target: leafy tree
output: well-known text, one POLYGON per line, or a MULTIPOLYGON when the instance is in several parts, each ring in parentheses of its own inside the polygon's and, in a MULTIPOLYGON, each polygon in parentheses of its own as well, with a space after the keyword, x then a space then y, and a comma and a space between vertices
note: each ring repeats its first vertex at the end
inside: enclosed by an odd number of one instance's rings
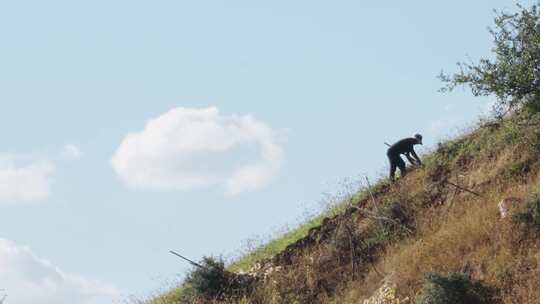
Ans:
POLYGON ((494 20, 495 26, 489 30, 494 40, 494 45, 492 50, 495 59, 482 59, 477 63, 457 63, 460 71, 452 76, 442 73, 438 76, 446 85, 441 91, 450 91, 461 85, 468 85, 475 96, 482 96, 495 95, 498 101, 494 108, 494 113, 500 116, 511 110, 523 109, 530 110, 534 113, 540 112, 540 2, 528 8, 518 5, 519 12, 513 14, 495 11, 496 15, 494 20))

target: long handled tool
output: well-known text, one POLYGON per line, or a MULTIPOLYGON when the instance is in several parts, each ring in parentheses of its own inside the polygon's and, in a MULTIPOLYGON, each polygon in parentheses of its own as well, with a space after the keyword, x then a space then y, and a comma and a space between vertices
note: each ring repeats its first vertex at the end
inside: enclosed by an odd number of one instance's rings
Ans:
POLYGON ((192 265, 199 268, 204 269, 206 269, 207 268, 185 257, 174 251, 170 250, 169 252, 174 255, 186 261, 192 265))

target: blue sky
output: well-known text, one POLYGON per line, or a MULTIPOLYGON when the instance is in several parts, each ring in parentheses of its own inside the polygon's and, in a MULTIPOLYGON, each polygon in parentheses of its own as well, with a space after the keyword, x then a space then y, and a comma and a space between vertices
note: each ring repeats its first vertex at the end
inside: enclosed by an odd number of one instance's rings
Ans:
POLYGON ((212 254, 233 255, 248 238, 271 233, 316 208, 324 192, 338 191, 340 179, 365 175, 375 177, 386 173, 385 143, 421 132, 427 147, 475 120, 491 99, 473 97, 464 89, 447 95, 436 92, 442 84, 435 76, 442 70, 453 72, 457 61, 489 55, 491 40, 486 27, 492 24, 493 8, 514 9, 514 1, 472 1, 371 1, 115 1, 12 1, 0 3, 0 124, 0 232, 0 265, 23 265, 6 271, 0 268, 0 287, 5 286, 9 303, 107 303, 120 296, 151 294, 185 271, 188 266, 166 253, 173 248, 195 259, 212 254), (37 283, 33 294, 20 290, 48 276, 66 293, 53 294, 37 283))

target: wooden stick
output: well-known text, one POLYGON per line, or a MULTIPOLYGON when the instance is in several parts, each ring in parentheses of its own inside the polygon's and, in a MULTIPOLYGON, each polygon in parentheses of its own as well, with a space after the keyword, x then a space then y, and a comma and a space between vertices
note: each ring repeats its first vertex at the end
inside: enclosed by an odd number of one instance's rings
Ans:
POLYGON ((458 189, 468 192, 476 196, 481 197, 482 197, 481 195, 471 190, 465 188, 453 183, 448 181, 443 181, 446 183, 457 188, 458 189))
POLYGON ((412 234, 413 234, 413 231, 404 225, 400 223, 393 219, 386 217, 377 215, 372 212, 370 212, 366 210, 364 210, 359 207, 355 206, 356 209, 366 217, 381 221, 386 221, 391 222, 398 225, 403 227, 406 231, 412 234))

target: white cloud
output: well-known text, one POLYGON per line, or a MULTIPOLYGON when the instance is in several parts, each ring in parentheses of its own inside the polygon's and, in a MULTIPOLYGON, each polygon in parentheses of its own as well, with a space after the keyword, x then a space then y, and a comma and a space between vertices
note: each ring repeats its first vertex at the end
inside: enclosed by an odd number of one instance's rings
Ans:
POLYGON ((39 160, 25 161, 15 156, 0 156, 0 201, 33 201, 47 199, 50 193, 51 176, 55 169, 54 164, 46 160, 39 160))
POLYGON ((69 160, 77 160, 81 158, 83 154, 81 150, 78 146, 71 144, 66 144, 62 149, 62 157, 69 160))
POLYGON ((226 116, 221 114, 216 107, 208 108, 176 108, 156 118, 149 120, 142 131, 128 134, 123 140, 111 160, 111 165, 115 171, 127 185, 139 189, 166 190, 186 190, 217 185, 225 187, 225 191, 232 195, 262 187, 276 174, 280 166, 283 152, 281 147, 277 142, 275 132, 268 126, 249 115, 240 116, 234 115, 226 116))
POLYGON ((0 299, 3 294, 7 294, 6 304, 12 303, 23 304, 87 304, 110 303, 114 300, 119 299, 119 292, 114 288, 98 282, 89 280, 77 275, 67 274, 62 271, 47 261, 34 255, 29 248, 18 246, 12 241, 0 238, 0 290, 0 299))

